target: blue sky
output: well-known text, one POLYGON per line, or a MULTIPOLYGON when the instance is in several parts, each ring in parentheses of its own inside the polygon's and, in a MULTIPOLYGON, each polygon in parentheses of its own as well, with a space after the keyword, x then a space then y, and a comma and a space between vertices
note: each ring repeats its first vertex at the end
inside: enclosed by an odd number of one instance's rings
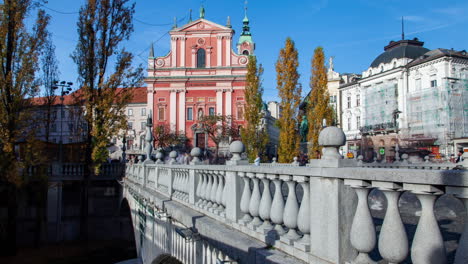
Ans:
MULTIPOLYGON (((327 57, 334 56, 335 71, 360 73, 368 67, 374 58, 378 56, 389 41, 401 39, 401 16, 405 16, 405 37, 410 38, 418 37, 430 49, 441 48, 468 49, 468 0, 448 0, 442 1, 424 0, 307 0, 282 1, 274 0, 250 0, 247 5, 253 39, 256 43, 256 55, 265 68, 263 79, 264 101, 277 100, 275 64, 280 50, 283 46, 286 38, 291 37, 294 41, 299 52, 301 81, 304 95, 309 91, 310 63, 314 50, 318 45, 323 46, 327 57)), ((155 56, 165 55, 169 50, 169 38, 166 33, 171 29, 175 16, 179 21, 179 26, 187 23, 189 9, 193 9, 192 18, 197 20, 201 3, 206 9, 206 19, 224 25, 228 15, 236 32, 235 41, 240 35, 245 2, 241 0, 177 0, 173 1, 151 0, 136 0, 135 30, 130 40, 124 46, 136 55, 135 62, 142 63, 146 68, 146 60, 150 43, 155 41, 155 56)), ((86 0, 65 1, 61 0, 49 0, 45 6, 47 11, 52 17, 50 29, 54 35, 54 40, 62 80, 76 82, 77 76, 76 67, 70 57, 76 45, 77 36, 76 25, 79 8, 86 0)))

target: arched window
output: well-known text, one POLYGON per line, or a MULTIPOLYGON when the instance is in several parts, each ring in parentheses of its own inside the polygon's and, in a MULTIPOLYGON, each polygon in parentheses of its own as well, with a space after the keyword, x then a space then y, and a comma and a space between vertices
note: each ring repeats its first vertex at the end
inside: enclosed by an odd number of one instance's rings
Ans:
POLYGON ((241 53, 244 55, 249 55, 249 51, 247 50, 245 50, 241 53))
POLYGON ((204 49, 200 48, 197 52, 197 68, 205 68, 206 62, 205 64, 206 57, 206 53, 204 49))

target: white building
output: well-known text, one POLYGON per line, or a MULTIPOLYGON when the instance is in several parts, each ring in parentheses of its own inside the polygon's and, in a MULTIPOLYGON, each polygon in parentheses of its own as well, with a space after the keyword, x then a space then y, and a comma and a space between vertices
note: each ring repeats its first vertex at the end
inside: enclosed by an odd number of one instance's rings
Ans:
POLYGON ((398 145, 416 151, 424 150, 428 153, 447 155, 452 154, 459 148, 468 144, 468 79, 468 57, 466 51, 458 51, 443 49, 430 50, 423 47, 424 43, 416 39, 409 40, 392 41, 384 48, 384 52, 378 56, 362 74, 362 79, 340 86, 340 111, 342 127, 347 137, 347 145, 343 148, 344 153, 364 154, 367 159, 374 158, 392 160, 394 155, 394 147, 398 145))

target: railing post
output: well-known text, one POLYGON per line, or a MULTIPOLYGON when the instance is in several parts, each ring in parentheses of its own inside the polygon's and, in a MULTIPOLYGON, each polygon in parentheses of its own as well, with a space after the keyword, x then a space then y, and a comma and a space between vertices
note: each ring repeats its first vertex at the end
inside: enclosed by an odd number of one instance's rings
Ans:
POLYGON ((240 204, 242 189, 241 178, 237 174, 237 172, 231 171, 226 171, 225 180, 226 180, 225 187, 227 194, 225 197, 226 201, 226 218, 234 222, 241 218, 240 204))
MULTIPOLYGON (((357 256, 357 252, 352 246, 350 242, 350 233, 354 212, 357 202, 357 198, 353 190, 349 187, 344 185, 344 180, 337 178, 309 177, 310 199, 310 233, 311 234, 310 252, 313 252, 318 261, 327 261, 331 263, 344 263, 353 259, 357 256)), ((330 126, 322 130, 319 136, 319 145, 324 147, 321 159, 311 159, 307 166, 317 168, 327 168, 328 171, 334 168, 357 166, 356 160, 343 160, 339 154, 338 148, 346 143, 346 137, 340 128, 330 126)))

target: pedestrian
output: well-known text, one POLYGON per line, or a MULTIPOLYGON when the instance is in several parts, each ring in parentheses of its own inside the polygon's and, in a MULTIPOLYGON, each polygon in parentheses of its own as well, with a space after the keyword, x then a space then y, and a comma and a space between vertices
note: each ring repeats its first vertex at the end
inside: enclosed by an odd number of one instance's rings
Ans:
POLYGON ((260 158, 258 154, 256 158, 254 161, 254 165, 256 166, 260 166, 260 158))
POLYGON ((461 149, 458 153, 458 154, 457 158, 455 162, 458 163, 463 161, 463 152, 461 149))

